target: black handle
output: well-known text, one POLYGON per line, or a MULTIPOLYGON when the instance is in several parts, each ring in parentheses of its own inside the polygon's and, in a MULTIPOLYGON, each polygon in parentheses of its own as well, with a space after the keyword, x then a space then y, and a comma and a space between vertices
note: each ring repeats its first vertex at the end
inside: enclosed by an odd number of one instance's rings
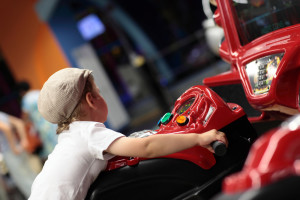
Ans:
POLYGON ((219 141, 215 141, 211 143, 211 145, 214 150, 216 155, 219 156, 224 156, 226 154, 227 148, 225 144, 223 142, 219 141))

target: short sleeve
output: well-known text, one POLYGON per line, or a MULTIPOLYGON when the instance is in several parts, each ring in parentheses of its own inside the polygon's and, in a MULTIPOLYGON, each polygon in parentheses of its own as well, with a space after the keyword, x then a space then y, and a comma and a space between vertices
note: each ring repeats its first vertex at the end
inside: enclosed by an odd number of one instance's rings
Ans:
POLYGON ((104 127, 104 125, 99 123, 96 123, 89 127, 90 128, 88 138, 88 148, 93 157, 103 160, 107 160, 113 157, 114 157, 114 155, 107 153, 104 152, 115 140, 121 137, 122 137, 126 136, 120 133, 104 127))

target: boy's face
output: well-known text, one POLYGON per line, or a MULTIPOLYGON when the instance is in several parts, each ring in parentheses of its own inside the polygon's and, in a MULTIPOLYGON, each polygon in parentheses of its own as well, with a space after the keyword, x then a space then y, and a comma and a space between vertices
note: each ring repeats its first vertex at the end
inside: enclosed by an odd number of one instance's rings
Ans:
POLYGON ((97 120, 98 121, 104 123, 107 119, 108 112, 108 108, 106 103, 104 99, 100 94, 100 90, 99 89, 95 83, 94 81, 93 83, 93 93, 95 96, 96 104, 99 109, 98 110, 96 114, 97 120))

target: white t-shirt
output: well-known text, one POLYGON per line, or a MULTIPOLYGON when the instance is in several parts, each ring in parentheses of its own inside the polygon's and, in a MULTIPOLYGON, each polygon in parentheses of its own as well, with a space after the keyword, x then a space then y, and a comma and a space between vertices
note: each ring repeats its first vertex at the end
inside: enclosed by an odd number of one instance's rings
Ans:
POLYGON ((29 200, 77 200, 83 200, 85 197, 90 186, 102 170, 106 168, 107 161, 115 156, 104 152, 112 142, 118 138, 125 136, 122 134, 106 128, 102 123, 86 121, 77 121, 70 124, 70 127, 68 131, 63 131, 58 137, 58 143, 51 154, 49 156, 40 174, 36 178, 32 186, 31 195, 29 200))

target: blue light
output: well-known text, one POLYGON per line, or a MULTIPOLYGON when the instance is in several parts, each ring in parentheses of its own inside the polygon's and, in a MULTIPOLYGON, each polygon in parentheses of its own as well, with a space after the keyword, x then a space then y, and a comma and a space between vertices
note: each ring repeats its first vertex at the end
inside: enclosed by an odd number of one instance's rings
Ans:
POLYGON ((78 22, 77 26, 79 31, 84 39, 86 40, 90 40, 101 34, 105 32, 105 26, 96 14, 91 14, 78 21, 78 22))

